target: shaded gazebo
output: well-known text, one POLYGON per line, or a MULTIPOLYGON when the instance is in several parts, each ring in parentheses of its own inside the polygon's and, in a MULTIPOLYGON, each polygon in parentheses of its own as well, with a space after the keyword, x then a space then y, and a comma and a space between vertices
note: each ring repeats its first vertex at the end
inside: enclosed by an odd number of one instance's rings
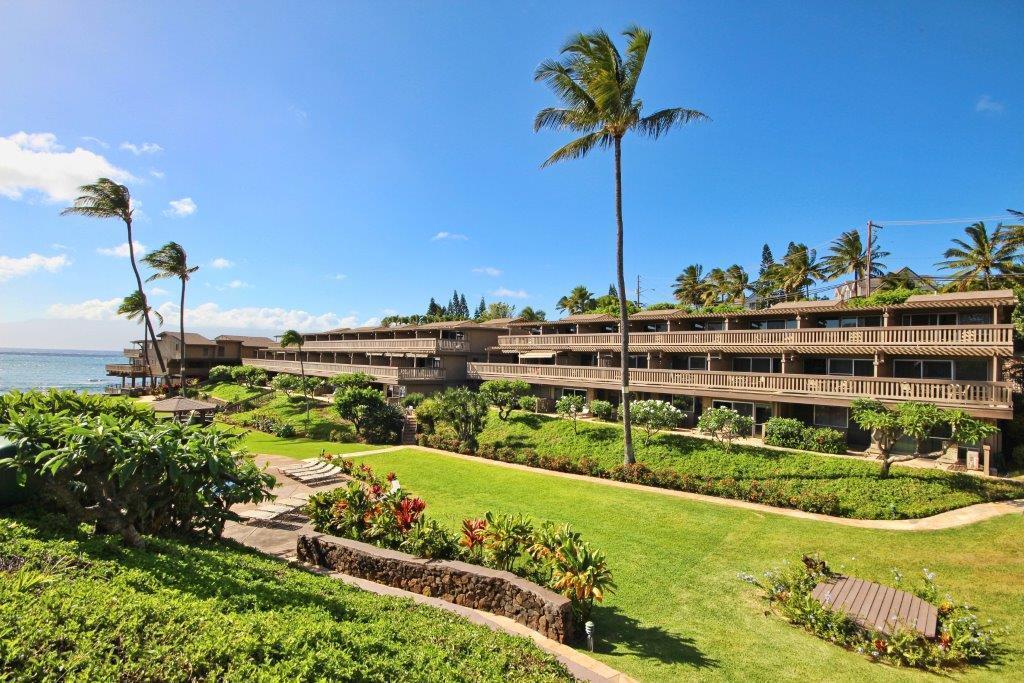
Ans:
POLYGON ((194 414, 203 424, 209 423, 218 406, 215 404, 180 396, 152 402, 150 406, 155 413, 170 413, 174 419, 181 421, 189 421, 194 414))

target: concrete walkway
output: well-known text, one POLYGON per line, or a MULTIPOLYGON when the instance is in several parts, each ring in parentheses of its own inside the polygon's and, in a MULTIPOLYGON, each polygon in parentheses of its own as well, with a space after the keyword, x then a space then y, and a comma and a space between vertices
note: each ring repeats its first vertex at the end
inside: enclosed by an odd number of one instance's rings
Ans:
POLYGON ((570 473, 559 472, 498 461, 420 446, 405 446, 404 449, 417 450, 488 465, 514 469, 539 474, 668 496, 770 514, 860 528, 900 531, 928 531, 957 528, 1007 514, 1024 514, 1024 499, 1003 502, 983 503, 949 511, 925 518, 906 520, 883 520, 853 519, 772 506, 745 501, 667 489, 570 473))
MULTIPOLYGON (((229 539, 313 572, 326 575, 361 589, 381 595, 405 598, 456 614, 476 624, 513 635, 530 639, 541 649, 557 658, 577 679, 594 683, 629 683, 635 680, 578 650, 550 639, 509 618, 466 607, 355 577, 299 562, 296 555, 298 536, 315 532, 307 521, 290 518, 257 524, 227 522, 222 538, 229 539)), ((278 479, 274 492, 279 498, 330 490, 340 484, 311 487, 287 476, 281 471, 282 467, 294 466, 299 460, 285 456, 259 455, 256 460, 278 479)), ((359 456, 399 450, 403 447, 391 447, 347 455, 359 456)), ((239 511, 251 506, 236 506, 239 511)))

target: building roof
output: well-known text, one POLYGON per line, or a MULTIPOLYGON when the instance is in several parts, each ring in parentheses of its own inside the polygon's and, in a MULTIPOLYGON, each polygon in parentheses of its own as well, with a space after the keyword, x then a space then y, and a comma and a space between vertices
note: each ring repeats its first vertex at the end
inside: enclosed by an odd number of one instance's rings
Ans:
POLYGON ((205 402, 190 398, 177 396, 153 402, 149 404, 155 412, 168 412, 172 413, 189 412, 195 410, 213 410, 217 408, 216 404, 205 402))
MULTIPOLYGON (((185 334, 185 341, 186 345, 212 346, 216 346, 217 343, 197 333, 187 332, 185 334)), ((179 332, 165 331, 156 335, 162 338, 166 337, 178 340, 180 337, 179 332)))
POLYGON ((233 341, 240 342, 243 347, 249 347, 262 348, 278 344, 274 340, 268 337, 262 336, 228 335, 219 335, 214 339, 217 341, 233 341))

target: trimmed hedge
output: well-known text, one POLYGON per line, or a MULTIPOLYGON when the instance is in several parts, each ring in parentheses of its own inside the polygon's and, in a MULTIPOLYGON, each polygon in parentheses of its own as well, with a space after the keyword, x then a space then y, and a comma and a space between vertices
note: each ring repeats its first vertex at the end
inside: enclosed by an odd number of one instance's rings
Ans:
POLYGON ((834 454, 842 454, 847 451, 846 438, 842 432, 828 427, 808 427, 798 420, 791 418, 772 417, 764 426, 764 444, 775 446, 834 454))

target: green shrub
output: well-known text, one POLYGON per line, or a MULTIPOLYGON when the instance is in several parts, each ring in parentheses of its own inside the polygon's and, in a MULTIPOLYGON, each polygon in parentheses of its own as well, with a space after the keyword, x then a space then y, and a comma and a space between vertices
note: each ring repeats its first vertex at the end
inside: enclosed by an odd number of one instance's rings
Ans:
POLYGON ((517 407, 520 399, 528 394, 531 386, 524 380, 514 380, 500 379, 486 381, 482 383, 479 389, 479 393, 487 403, 497 408, 500 419, 507 420, 513 409, 517 407))
POLYGON ((209 372, 208 379, 209 382, 214 383, 228 382, 233 379, 232 366, 219 365, 211 368, 209 372))
POLYGON ((842 432, 833 428, 823 427, 816 428, 805 428, 803 435, 803 448, 811 451, 834 454, 842 454, 847 452, 846 435, 842 432))
POLYGON ((403 397, 400 402, 403 407, 416 409, 426 398, 422 393, 417 393, 410 393, 403 397))
POLYGON ((538 397, 534 396, 524 396, 519 399, 519 406, 522 410, 535 413, 537 412, 539 401, 538 397))
POLYGON ((727 450, 731 450, 733 440, 739 436, 749 434, 754 422, 751 417, 742 415, 732 409, 722 407, 708 410, 701 415, 697 422, 697 426, 700 431, 711 436, 714 440, 724 444, 727 450))
POLYGON ((679 426, 683 417, 681 411, 668 402, 655 400, 642 400, 632 403, 632 420, 634 424, 642 428, 645 433, 645 446, 649 445, 651 439, 655 431, 671 429, 679 426))
POLYGON ((274 426, 272 431, 275 436, 283 438, 291 438, 296 435, 296 431, 293 425, 286 423, 279 423, 274 426))
POLYGON ((238 518, 228 509, 235 504, 267 500, 274 478, 262 472, 251 459, 235 449, 237 437, 213 430, 158 419, 152 411, 127 401, 111 401, 104 397, 60 391, 22 393, 16 391, 0 396, 0 434, 18 445, 14 454, 0 460, 0 468, 12 468, 20 480, 39 493, 46 508, 61 510, 72 522, 93 524, 99 532, 120 534, 126 545, 142 546, 142 534, 199 532, 219 535, 226 520, 238 518))
POLYGON ((569 418, 572 423, 574 433, 577 433, 577 420, 585 405, 584 397, 574 394, 565 394, 556 401, 555 407, 558 415, 569 418))
POLYGON ((900 304, 904 303, 910 297, 915 295, 926 294, 926 291, 917 289, 896 288, 891 290, 881 290, 873 292, 868 296, 853 298, 847 301, 847 306, 854 308, 861 308, 885 306, 900 304))
POLYGON ((476 450, 478 443, 478 436, 483 430, 488 414, 488 403, 482 395, 463 388, 447 389, 438 399, 437 416, 438 420, 447 424, 455 433, 461 443, 471 452, 476 450))
POLYGON ((287 373, 278 373, 271 381, 271 387, 278 391, 281 391, 290 396, 291 392, 301 390, 301 377, 287 373))
POLYGON ((436 398, 426 398, 414 410, 418 424, 424 434, 433 434, 436 429, 436 424, 439 417, 439 404, 436 398))
POLYGON ((806 428, 802 422, 792 418, 772 417, 765 423, 763 440, 765 444, 781 447, 799 449, 804 447, 805 440, 804 435, 806 428))
POLYGON ((595 399, 590 402, 589 408, 591 415, 598 419, 606 421, 615 421, 615 406, 610 402, 598 399, 595 399))
POLYGON ((249 388, 266 385, 268 381, 268 375, 262 368, 251 366, 240 365, 231 367, 231 378, 235 381, 249 388))
POLYGON ((367 388, 373 386, 377 381, 374 377, 366 373, 359 372, 336 375, 328 379, 328 384, 340 390, 350 388, 367 388))

